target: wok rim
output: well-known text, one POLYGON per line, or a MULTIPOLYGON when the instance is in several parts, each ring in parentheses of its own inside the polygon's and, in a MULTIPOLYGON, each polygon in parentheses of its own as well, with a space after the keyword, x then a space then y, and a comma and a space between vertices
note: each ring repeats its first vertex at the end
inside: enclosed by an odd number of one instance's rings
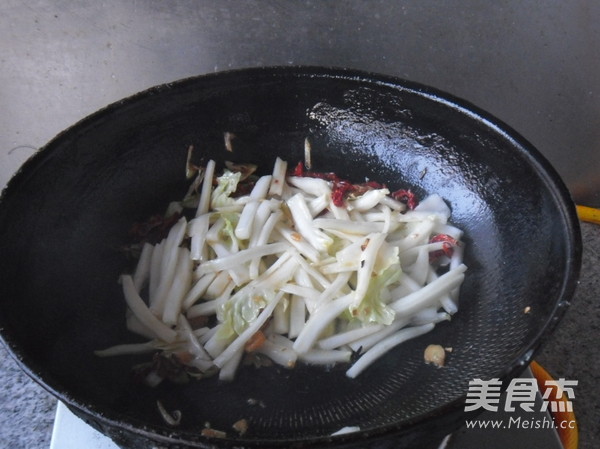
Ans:
MULTIPOLYGON (((262 83, 272 79, 317 79, 340 80, 398 89, 424 97, 433 102, 442 104, 483 123, 494 132, 503 136, 528 162, 543 181, 560 211, 564 230, 563 235, 567 257, 561 285, 554 308, 537 334, 512 362, 494 376, 505 382, 522 373, 562 319, 573 299, 577 286, 581 268, 582 248, 580 225, 574 204, 569 191, 558 173, 542 153, 513 128, 501 120, 468 101, 440 89, 399 77, 349 68, 302 65, 249 67, 191 76, 153 86, 111 103, 84 117, 59 133, 30 156, 12 176, 0 194, 0 209, 8 195, 19 187, 46 157, 51 157, 55 148, 60 147, 61 141, 83 128, 149 96, 159 95, 163 91, 185 87, 189 84, 198 84, 197 89, 205 88, 207 83, 219 82, 226 84, 237 77, 247 77, 254 82, 262 83)), ((332 447, 370 439, 385 439, 400 435, 425 425, 432 420, 453 411, 464 405, 466 394, 433 410, 399 422, 337 436, 321 436, 304 439, 257 439, 230 438, 215 440, 197 434, 197 438, 188 441, 191 431, 179 432, 174 428, 168 435, 151 426, 144 428, 106 416, 92 404, 85 404, 70 396, 68 390, 63 388, 36 363, 20 350, 18 341, 11 336, 9 331, 3 324, 3 319, 0 315, 0 340, 23 372, 78 415, 82 413, 103 426, 122 429, 135 434, 168 444, 191 444, 195 447, 204 447, 212 442, 218 447, 220 441, 225 447, 232 445, 239 447, 284 447, 302 442, 299 447, 308 447, 326 443, 332 447)))

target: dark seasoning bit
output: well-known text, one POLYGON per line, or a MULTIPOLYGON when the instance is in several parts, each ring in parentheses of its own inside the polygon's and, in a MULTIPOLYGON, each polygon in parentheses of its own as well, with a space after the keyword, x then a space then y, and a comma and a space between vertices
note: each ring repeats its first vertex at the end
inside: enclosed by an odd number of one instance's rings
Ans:
MULTIPOLYGON (((212 428, 210 422, 205 422, 204 427, 201 432, 201 435, 206 437, 213 438, 227 438, 227 432, 217 429, 212 428)), ((249 425, 247 419, 243 418, 233 423, 231 427, 239 436, 243 436, 248 431, 249 425)))
POLYGON ((240 436, 243 436, 248 430, 249 425, 247 420, 245 419, 240 419, 233 424, 232 427, 235 431, 239 433, 240 436))
POLYGON ((206 422, 204 430, 203 428, 200 435, 211 438, 226 438, 227 436, 226 432, 219 430, 210 428, 210 423, 206 422))
POLYGON ((259 400, 254 398, 250 398, 246 401, 248 405, 254 406, 258 406, 262 408, 264 408, 266 407, 265 403, 261 400, 259 400))

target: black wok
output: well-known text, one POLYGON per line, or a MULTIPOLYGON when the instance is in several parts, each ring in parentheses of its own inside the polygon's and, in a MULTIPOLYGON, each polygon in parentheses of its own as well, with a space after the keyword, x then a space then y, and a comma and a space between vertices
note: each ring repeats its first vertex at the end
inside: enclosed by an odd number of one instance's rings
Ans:
POLYGON ((202 76, 153 88, 101 110, 59 135, 27 162, 5 189, 0 204, 0 325, 2 338, 26 372, 80 416, 124 447, 248 447, 398 447, 430 443, 464 423, 464 400, 469 380, 499 378, 506 382, 523 370, 564 313, 574 292, 579 269, 581 246, 577 219, 567 189, 545 159, 511 129, 473 106, 432 89, 393 78, 349 71, 317 68, 263 68, 202 76), (454 223, 465 230, 467 275, 461 294, 460 309, 451 322, 439 325, 433 332, 399 347, 353 381, 344 376, 344 370, 244 368, 232 384, 220 384, 214 378, 183 386, 163 385, 153 390, 132 381, 130 367, 147 357, 97 358, 93 350, 136 339, 124 329, 125 305, 116 279, 128 263, 119 249, 128 241, 129 225, 163 209, 170 200, 181 197, 188 186, 183 173, 189 144, 205 159, 250 161, 269 172, 276 155, 295 163, 303 158, 303 138, 312 138, 312 166, 361 182, 365 177, 421 194, 437 192, 451 205, 454 223), (445 368, 439 370, 423 362, 423 350, 430 342, 453 348, 445 368), (183 416, 180 427, 166 426, 156 409, 157 399, 169 410, 180 409, 183 416), (229 432, 231 439, 207 439, 199 434, 206 423, 229 432), (230 425, 243 417, 250 422, 246 436, 235 438, 230 425), (346 425, 359 425, 362 432, 331 438, 327 435, 346 425), (223 132, 236 134, 234 152, 225 151, 223 132))

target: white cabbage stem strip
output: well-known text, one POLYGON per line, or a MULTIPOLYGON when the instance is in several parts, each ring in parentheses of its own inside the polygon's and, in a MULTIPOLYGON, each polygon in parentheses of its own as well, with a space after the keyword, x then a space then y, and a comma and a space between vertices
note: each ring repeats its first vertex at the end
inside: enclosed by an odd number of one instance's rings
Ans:
POLYGON ((281 291, 304 298, 308 299, 312 296, 317 298, 321 293, 313 287, 302 286, 297 284, 293 284, 289 283, 282 286, 281 291))
POLYGON ((325 338, 319 341, 318 344, 319 348, 324 349, 334 349, 351 343, 362 338, 375 333, 383 329, 385 325, 381 324, 374 324, 354 329, 325 338))
POLYGON ((410 265, 414 260, 419 258, 423 252, 427 255, 431 252, 440 250, 444 249, 444 242, 433 242, 435 243, 430 243, 412 247, 404 251, 400 251, 400 261, 405 265, 410 265))
POLYGON ((166 324, 171 326, 177 324, 177 318, 180 314, 183 300, 189 290, 191 284, 193 263, 190 257, 190 251, 186 248, 179 248, 177 264, 173 282, 167 295, 162 316, 162 321, 166 324))
POLYGON ((392 223, 392 212, 391 208, 385 205, 380 205, 379 208, 382 212, 383 216, 383 220, 384 224, 382 233, 388 234, 391 230, 392 226, 394 226, 394 230, 397 228, 396 223, 392 223))
POLYGON ((207 273, 198 280, 195 283, 192 287, 187 293, 183 301, 182 306, 184 310, 188 309, 205 294, 208 288, 217 276, 217 273, 207 273))
POLYGON ((323 274, 313 267, 296 252, 290 252, 291 256, 293 257, 300 267, 302 267, 307 273, 312 278, 323 287, 327 288, 331 283, 323 274))
POLYGON ((218 217, 216 221, 209 228, 206 234, 206 242, 210 245, 217 243, 221 243, 220 235, 221 231, 225 228, 226 223, 223 217, 218 217))
POLYGON ((388 189, 374 189, 367 192, 357 199, 350 202, 349 207, 350 208, 361 212, 365 212, 370 210, 377 206, 383 198, 385 198, 390 193, 388 189))
POLYGON ((352 221, 359 222, 364 222, 368 221, 364 215, 364 214, 356 210, 352 210, 351 208, 348 208, 349 212, 349 217, 352 221))
POLYGON ((266 199, 271 183, 272 179, 272 175, 267 175, 259 178, 256 182, 250 194, 250 198, 253 200, 261 200, 266 199))
POLYGON ((134 284, 136 288, 136 291, 140 292, 140 291, 144 285, 148 280, 150 276, 151 263, 152 259, 152 255, 154 250, 154 246, 149 243, 145 243, 142 248, 141 254, 136 267, 133 277, 134 284))
POLYGON ((308 364, 315 365, 332 365, 336 363, 345 363, 349 362, 352 354, 352 352, 348 350, 341 350, 335 349, 331 350, 313 349, 308 352, 299 355, 300 360, 308 364))
POLYGON ((206 258, 205 243, 210 224, 210 214, 207 213, 199 216, 189 222, 187 234, 191 237, 190 249, 192 260, 199 261, 206 258))
POLYGON ((196 274, 200 276, 205 273, 219 271, 223 273, 226 271, 229 275, 236 283, 239 286, 245 284, 249 279, 249 274, 247 269, 248 268, 240 264, 233 264, 224 270, 212 269, 205 270, 205 267, 209 266, 211 262, 230 257, 235 256, 237 249, 230 250, 223 243, 215 242, 210 245, 217 257, 217 258, 202 264, 196 269, 196 274))
POLYGON ((261 245, 267 243, 268 238, 260 243, 259 242, 261 231, 272 214, 271 205, 268 201, 264 200, 259 202, 254 219, 252 225, 248 239, 248 247, 250 248, 261 245))
POLYGON ((385 239, 385 234, 376 233, 378 234, 368 234, 366 241, 367 241, 366 246, 361 255, 359 261, 359 268, 357 274, 357 285, 354 294, 354 304, 357 305, 362 301, 367 291, 376 261, 378 252, 382 245, 385 239))
POLYGON ((331 189, 328 182, 322 179, 306 177, 298 177, 292 176, 287 178, 288 182, 293 186, 296 187, 303 192, 310 195, 317 197, 324 195, 329 196, 331 195, 331 189))
POLYGON ((397 286, 390 292, 392 297, 397 298, 403 297, 420 289, 421 285, 417 282, 405 271, 401 275, 397 286))
POLYGON ((152 352, 156 350, 156 347, 151 340, 150 342, 127 344, 116 345, 106 349, 94 351, 95 355, 103 357, 124 355, 137 354, 142 354, 152 352))
POLYGON ((189 318, 193 318, 203 316, 211 316, 216 314, 220 307, 224 305, 227 300, 231 297, 231 293, 235 287, 235 284, 232 280, 225 288, 219 297, 212 300, 208 300, 194 305, 187 310, 186 315, 189 318))
POLYGON ((413 316, 410 320, 410 325, 419 325, 431 323, 437 324, 437 323, 450 320, 451 316, 445 312, 438 312, 437 307, 430 307, 432 308, 422 310, 413 316))
MULTIPOLYGON (((411 275, 412 279, 416 282, 419 287, 422 287, 425 283, 428 277, 428 275, 431 269, 429 262, 429 252, 425 249, 419 249, 416 253, 416 257, 412 263, 404 270, 411 275)), ((402 253, 400 256, 401 263, 404 261, 402 253)), ((408 265, 408 263, 404 264, 408 265)))
POLYGON ((309 318, 305 326, 295 342, 293 347, 296 352, 300 354, 308 352, 323 330, 336 318, 352 304, 354 298, 352 294, 347 294, 324 305, 316 310, 309 318))
POLYGON ((435 226, 435 222, 428 219, 422 221, 408 224, 409 233, 397 240, 393 239, 390 240, 390 244, 398 247, 400 253, 408 249, 424 243, 428 240, 435 226))
MULTIPOLYGON (((276 225, 280 220, 283 215, 280 209, 271 213, 262 226, 256 230, 255 235, 258 237, 255 239, 251 239, 250 247, 254 247, 263 245, 267 243, 276 225)), ((250 279, 256 279, 259 274, 259 267, 261 260, 258 256, 250 262, 249 269, 249 275, 250 279)), ((265 202, 262 204, 269 204, 265 202)), ((255 225, 256 227, 256 220, 255 225)))
POLYGON ((131 275, 122 275, 121 280, 125 299, 130 309, 137 318, 160 339, 169 343, 174 341, 177 337, 177 332, 172 329, 156 317, 150 310, 139 295, 135 289, 131 275))
POLYGON ((349 345, 353 351, 366 351, 383 339, 388 336, 401 329, 410 323, 410 319, 404 318, 397 319, 389 325, 385 326, 381 329, 371 334, 353 341, 349 345))
POLYGON ((156 338, 156 334, 152 331, 146 326, 132 313, 130 309, 127 309, 126 314, 126 328, 131 332, 146 338, 152 340, 156 338))
POLYGON ((240 239, 248 239, 250 238, 254 220, 255 216, 256 216, 259 205, 259 201, 250 201, 245 205, 241 214, 240 215, 238 223, 235 229, 235 236, 240 239))
POLYGON ((183 315, 179 315, 177 323, 179 331, 183 334, 182 337, 190 343, 189 347, 191 350, 192 354, 201 359, 209 361, 211 360, 210 355, 206 351, 199 341, 197 337, 193 332, 192 328, 187 320, 183 315))
MULTIPOLYGON (((455 314, 458 310, 457 300, 454 298, 454 294, 458 289, 454 289, 440 296, 440 304, 447 314, 451 315, 455 314)), ((429 271, 427 278, 427 282, 431 283, 440 277, 432 270, 429 271)), ((454 266, 451 270, 455 268, 454 266)))
POLYGON ((257 352, 270 358, 275 363, 287 368, 292 368, 295 366, 298 356, 292 348, 279 343, 269 338, 265 342, 257 351, 257 352))
POLYGON ((204 298, 209 300, 219 298, 233 279, 227 271, 220 271, 214 279, 208 286, 204 294, 204 298))
POLYGON ((199 342, 206 348, 206 345, 209 340, 219 331, 222 325, 223 324, 217 324, 217 325, 213 327, 208 329, 208 331, 204 331, 203 334, 198 337, 199 342))
POLYGON ((277 223, 274 227, 282 237, 293 247, 304 256, 312 262, 319 262, 319 251, 307 242, 302 235, 291 228, 281 223, 277 223))
POLYGON ((347 219, 339 219, 335 218, 331 219, 323 218, 316 218, 313 222, 315 227, 325 230, 337 230, 350 233, 351 234, 362 234, 383 232, 384 224, 380 222, 358 222, 347 219))
POLYGON ((294 274, 298 267, 294 260, 290 257, 285 258, 281 257, 279 258, 285 262, 279 265, 278 269, 273 269, 278 263, 274 264, 258 278, 247 285, 257 288, 262 288, 281 289, 282 285, 294 276, 294 274))
POLYGON ((400 212, 404 212, 406 209, 406 205, 403 203, 392 198, 388 196, 386 196, 380 200, 380 204, 384 205, 388 207, 393 210, 400 212))
POLYGON ((314 288, 314 284, 311 278, 307 272, 303 269, 299 269, 295 271, 294 279, 295 283, 300 286, 312 288, 314 288))
POLYGON ((431 331, 435 326, 435 324, 431 323, 420 326, 407 328, 403 329, 379 342, 366 352, 346 371, 346 375, 351 378, 355 378, 359 374, 376 360, 393 348, 406 341, 417 337, 431 331))
POLYGON ((244 354, 244 349, 243 344, 242 346, 236 347, 235 351, 230 351, 232 352, 228 359, 220 366, 219 377, 220 381, 231 381, 235 376, 235 374, 244 354))
POLYGON ((444 214, 436 212, 422 211, 412 210, 398 216, 398 221, 405 223, 416 222, 429 221, 434 223, 438 223, 445 224, 447 219, 447 218, 444 214))
POLYGON ((281 335, 289 334, 290 318, 289 300, 285 296, 276 307, 273 314, 273 319, 271 325, 274 332, 281 335))
POLYGON ((215 169, 216 165, 215 161, 211 160, 207 164, 205 170, 204 178, 202 184, 201 193, 197 210, 196 215, 197 216, 205 214, 209 211, 210 207, 210 203, 212 192, 212 186, 215 169))
POLYGON ((234 269, 256 258, 260 258, 269 255, 282 253, 288 249, 288 245, 283 242, 267 244, 239 251, 237 253, 231 254, 202 263, 199 268, 198 273, 202 275, 208 273, 234 269))
POLYGON ((434 228, 434 232, 438 234, 445 234, 457 240, 461 239, 463 235, 463 231, 456 227, 449 224, 436 224, 434 228))
POLYGON ((421 309, 431 306, 435 301, 439 301, 439 297, 447 291, 451 291, 462 283, 466 266, 463 264, 446 273, 438 278, 430 284, 426 285, 421 289, 391 303, 390 307, 399 315, 409 316, 417 312, 421 309))
POLYGON ((296 338, 304 327, 306 318, 306 306, 304 298, 305 297, 293 295, 290 304, 290 320, 288 334, 289 338, 296 338))
POLYGON ((178 257, 178 249, 184 237, 187 224, 186 220, 183 216, 171 229, 166 240, 163 252, 163 256, 160 267, 160 282, 157 288, 156 295, 156 301, 152 306, 153 311, 160 314, 163 312, 168 292, 174 279, 178 257))
POLYGON ((163 256, 165 244, 165 239, 159 243, 160 244, 155 245, 152 255, 150 269, 150 275, 148 292, 149 302, 150 307, 152 308, 156 302, 156 293, 160 279, 160 271, 161 261, 163 256))
POLYGON ((327 235, 313 226, 313 218, 304 198, 302 194, 297 194, 290 198, 287 202, 293 218, 296 229, 308 242, 315 249, 320 252, 325 252, 327 249, 333 242, 332 238, 327 235))
POLYGON ((419 213, 423 212, 436 214, 442 217, 444 224, 449 217, 451 213, 450 209, 442 197, 438 193, 434 193, 421 200, 417 206, 414 210, 409 212, 419 213))
POLYGON ((331 436, 334 436, 347 434, 360 431, 360 426, 345 426, 336 431, 332 433, 331 432, 331 436))
MULTIPOLYGON (((336 295, 347 286, 349 280, 351 276, 350 272, 345 273, 339 273, 330 285, 326 287, 320 295, 313 301, 307 300, 307 304, 310 304, 310 310, 313 314, 317 309, 319 307, 332 301, 334 297, 338 297, 336 295)), ((344 291, 343 294, 348 293, 344 291)))
POLYGON ((283 191, 287 169, 287 162, 278 157, 277 157, 274 164, 270 187, 268 192, 269 196, 282 196, 283 191))
POLYGON ((202 344, 201 338, 202 339, 208 332, 212 331, 210 330, 212 329, 207 326, 205 326, 200 328, 194 329, 192 331, 196 337, 197 337, 199 342, 202 344))
POLYGON ((329 195, 324 194, 311 200, 308 204, 308 206, 311 216, 314 217, 318 215, 322 212, 328 207, 330 203, 330 199, 329 195))

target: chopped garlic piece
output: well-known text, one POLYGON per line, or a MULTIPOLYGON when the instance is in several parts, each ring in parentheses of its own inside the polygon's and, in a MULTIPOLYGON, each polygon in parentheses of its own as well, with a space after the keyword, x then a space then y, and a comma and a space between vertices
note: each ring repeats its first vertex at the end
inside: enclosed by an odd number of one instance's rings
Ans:
POLYGON ((438 367, 443 367, 445 362, 445 350, 441 345, 437 345, 431 344, 425 350, 424 355, 424 359, 427 364, 432 364, 438 367))

